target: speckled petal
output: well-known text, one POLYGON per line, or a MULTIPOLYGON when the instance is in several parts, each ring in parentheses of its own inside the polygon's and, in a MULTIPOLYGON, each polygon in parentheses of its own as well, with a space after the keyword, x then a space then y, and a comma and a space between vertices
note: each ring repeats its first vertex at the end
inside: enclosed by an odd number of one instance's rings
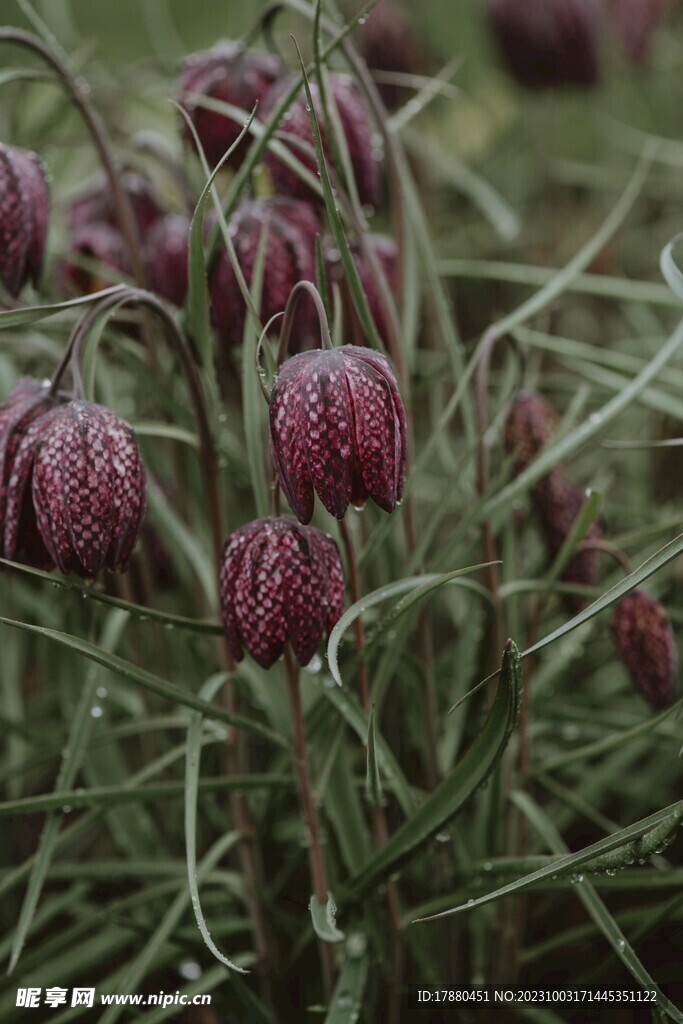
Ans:
POLYGON ((344 517, 351 498, 354 457, 353 436, 353 416, 344 359, 339 348, 318 352, 307 362, 302 388, 301 428, 310 475, 315 490, 328 512, 340 520, 344 517))
POLYGON ((242 660, 243 653, 235 605, 236 601, 236 583, 247 546, 251 539, 261 528, 261 520, 249 524, 234 532, 226 543, 221 564, 219 584, 222 616, 230 649, 236 661, 242 660))
POLYGON ((235 584, 235 607, 241 639, 247 650, 262 667, 269 668, 283 653, 287 638, 284 602, 282 554, 278 527, 273 520, 266 520, 262 528, 252 539, 245 551, 235 584))
POLYGON ((48 403, 38 405, 36 402, 15 424, 6 449, 3 473, 4 508, 2 512, 4 521, 3 530, 3 541, 4 557, 11 559, 16 556, 21 546, 21 534, 22 524, 25 520, 25 504, 31 500, 31 487, 35 453, 38 444, 49 430, 54 419, 59 412, 59 408, 50 408, 48 403))
POLYGON ((326 595, 326 573, 324 561, 315 534, 309 529, 301 527, 290 520, 289 527, 283 534, 280 541, 284 604, 288 638, 297 659, 302 666, 308 664, 317 650, 325 628, 327 604, 326 595))
POLYGON ((106 565, 110 570, 121 572, 126 570, 141 528, 146 508, 145 469, 133 430, 123 419, 104 407, 99 407, 99 417, 106 434, 106 441, 112 462, 113 475, 112 496, 114 515, 111 542, 107 550, 106 565))
POLYGON ((336 544, 331 536, 314 528, 310 528, 315 535, 324 563, 326 574, 326 583, 325 587, 326 597, 326 630, 328 634, 342 615, 344 604, 345 581, 343 569, 338 549, 336 544))
POLYGON ((363 482, 369 494, 379 507, 388 512, 392 512, 396 506, 401 453, 399 424, 396 417, 391 390, 384 376, 365 360, 346 357, 345 362, 346 376, 353 406, 355 444, 363 482))
POLYGON ((302 523, 309 523, 313 511, 314 495, 300 429, 302 397, 301 385, 305 368, 311 357, 309 352, 290 359, 284 364, 272 390, 269 409, 271 457, 282 489, 291 508, 302 523))
POLYGON ((16 164, 30 214, 31 228, 29 245, 27 251, 26 271, 35 286, 38 284, 43 264, 48 227, 49 205, 49 195, 45 175, 40 161, 36 154, 23 150, 15 150, 16 164))
POLYGON ((395 458, 396 478, 395 484, 397 501, 401 500, 403 492, 407 458, 407 431, 405 410, 393 369, 389 359, 379 352, 369 349, 360 347, 356 348, 348 346, 344 350, 354 358, 362 360, 371 365, 384 379, 388 385, 391 392, 395 421, 396 454, 395 458))
POLYGON ((49 552, 63 573, 74 571, 87 578, 93 577, 105 564, 112 569, 124 569, 138 534, 144 509, 144 472, 133 433, 126 423, 103 407, 76 399, 60 409, 36 450, 33 475, 33 496, 39 528, 49 552))
POLYGON ((22 288, 27 276, 28 255, 32 239, 32 218, 25 189, 21 180, 16 158, 16 151, 0 144, 0 279, 11 296, 17 297, 22 288))

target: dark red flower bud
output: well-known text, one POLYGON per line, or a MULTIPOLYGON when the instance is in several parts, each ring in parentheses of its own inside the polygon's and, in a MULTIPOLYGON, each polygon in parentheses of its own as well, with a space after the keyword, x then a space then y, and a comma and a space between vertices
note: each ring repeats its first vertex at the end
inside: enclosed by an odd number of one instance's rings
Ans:
MULTIPOLYGON (((208 97, 237 107, 250 113, 257 101, 261 101, 267 90, 284 72, 284 66, 278 56, 246 50, 239 42, 223 41, 207 51, 191 55, 183 64, 178 87, 178 101, 190 116, 209 163, 214 167, 236 140, 243 128, 243 117, 236 121, 224 114, 199 106, 192 98, 192 94, 208 97)), ((227 163, 234 168, 241 164, 248 138, 231 155, 227 163)), ((193 146, 192 134, 183 120, 182 135, 193 146)))
MULTIPOLYGON (((356 35, 357 44, 371 72, 382 72, 400 75, 423 75, 427 73, 429 65, 425 50, 418 39, 413 26, 409 24, 401 10, 389 0, 380 0, 359 26, 356 35)), ((395 110, 410 97, 410 91, 398 84, 378 77, 376 84, 385 105, 389 110, 395 110)))
POLYGON ((612 17, 618 37, 627 56, 633 63, 640 63, 646 58, 654 34, 659 23, 671 6, 671 0, 608 0, 608 10, 612 17))
POLYGON ((534 90, 564 85, 591 86, 597 83, 599 77, 598 30, 594 6, 590 0, 543 0, 537 3, 526 0, 489 0, 490 23, 501 57, 507 68, 520 85, 534 90))
POLYGON ((338 519, 343 519, 350 502, 359 507, 370 497, 386 512, 392 512, 402 496, 406 454, 405 412, 392 368, 386 357, 370 349, 346 346, 338 348, 311 351, 295 356, 283 364, 271 393, 270 410, 270 440, 271 454, 280 484, 291 507, 302 523, 310 522, 315 492, 327 510, 338 519))
POLYGON ((73 231, 71 241, 71 251, 69 259, 62 262, 58 271, 58 277, 63 291, 75 290, 83 294, 89 294, 109 286, 122 275, 128 275, 130 271, 128 251, 122 236, 117 229, 104 222, 94 222, 90 224, 84 224, 73 231))
POLYGON ((63 573, 75 572, 90 579, 105 565, 112 571, 122 571, 126 569, 142 523, 146 505, 144 467, 133 430, 125 421, 103 406, 75 399, 61 407, 53 417, 48 430, 42 433, 34 455, 32 492, 39 530, 51 557, 63 573))
MULTIPOLYGON (((103 223, 120 231, 120 225, 108 180, 100 175, 71 204, 68 215, 69 225, 73 233, 81 228, 103 223)), ((131 171, 125 171, 121 176, 121 185, 131 204, 141 238, 166 213, 152 184, 141 174, 131 171)))
POLYGON ((20 560, 40 568, 51 568, 52 562, 38 531, 31 496, 31 485, 35 447, 49 425, 57 409, 57 403, 48 394, 49 383, 29 378, 19 380, 6 400, 0 407, 0 553, 7 559, 20 560))
MULTIPOLYGON (((327 271, 330 281, 339 285, 344 305, 345 322, 355 343, 360 345, 367 344, 367 339, 355 309, 338 251, 332 240, 328 239, 325 246, 325 259, 327 271)), ((352 253, 368 303, 369 308, 380 338, 386 343, 390 334, 387 324, 379 291, 367 260, 361 253, 357 246, 352 246, 352 253)), ((369 235, 367 240, 373 248, 391 293, 396 297, 399 283, 398 250, 395 242, 391 237, 382 235, 369 235)))
POLYGON ((515 469, 518 474, 532 462, 558 425, 559 417, 545 397, 537 393, 521 391, 515 397, 511 405, 505 424, 505 442, 507 450, 515 456, 515 469))
MULTIPOLYGON (((507 450, 514 455, 515 472, 519 474, 531 464, 552 435, 559 422, 559 417, 545 397, 537 393, 523 391, 518 393, 513 401, 505 423, 505 442, 507 450)), ((542 525, 542 530, 551 561, 557 556, 573 525, 586 499, 586 492, 569 479, 563 466, 558 464, 545 476, 541 478, 533 488, 533 500, 542 525)), ((588 546, 573 556, 561 576, 564 581, 588 586, 596 582, 598 551, 588 546)), ((593 521, 582 543, 600 540, 602 533, 599 524, 593 521)), ((581 600, 570 599, 569 603, 575 607, 581 607, 581 600)))
MULTIPOLYGON (((331 93, 336 105, 349 154, 360 201, 370 206, 377 206, 381 198, 380 164, 372 139, 372 133, 366 106, 352 78, 346 74, 332 73, 327 76, 331 93)), ((317 164, 304 87, 285 114, 280 126, 283 142, 287 143, 287 136, 293 136, 305 144, 303 148, 295 143, 289 146, 293 155, 316 176, 317 164)), ((265 158, 276 192, 311 200, 314 195, 295 173, 270 151, 265 158)), ((292 77, 277 81, 266 94, 259 112, 261 119, 266 120, 283 95, 291 87, 292 77)), ((323 110, 316 83, 311 81, 310 85, 315 111, 320 125, 327 164, 331 163, 330 148, 327 141, 323 110)))
POLYGON ((230 647, 236 660, 242 660, 244 647, 261 666, 268 669, 283 653, 289 642, 300 664, 305 665, 311 661, 324 634, 329 632, 341 615, 344 595, 344 577, 338 550, 331 537, 312 527, 302 526, 289 516, 256 520, 234 532, 226 543, 220 575, 220 593, 222 612, 230 647))
POLYGON ((673 704, 677 661, 674 634, 666 613, 660 603, 645 591, 636 588, 619 601, 616 607, 611 624, 616 647, 636 686, 655 709, 665 708, 673 704))
MULTIPOLYGON (((265 199, 242 201, 228 224, 237 258, 247 283, 251 287, 256 260, 263 230, 267 229, 267 236, 261 295, 260 313, 264 326, 272 316, 284 311, 291 290, 300 280, 315 281, 315 237, 322 230, 315 208, 308 203, 282 196, 265 199)), ((241 345, 247 309, 227 252, 223 246, 210 275, 211 318, 214 328, 229 345, 241 345)), ((313 340, 319 345, 320 331, 312 302, 305 295, 298 304, 293 335, 294 351, 302 348, 313 340)), ((280 323, 275 323, 274 334, 279 330, 280 323)))
POLYGON ((152 290, 178 307, 183 306, 188 291, 188 270, 189 254, 188 250, 190 218, 181 214, 172 214, 163 218, 154 225, 146 237, 144 255, 152 290))
POLYGON ((45 175, 39 157, 32 152, 0 144, 0 280, 10 295, 16 298, 29 278, 36 287, 42 269, 48 226, 49 198, 45 175))
MULTIPOLYGON (((559 465, 537 483, 533 493, 534 500, 542 525, 548 551, 551 560, 557 556, 575 521, 586 499, 586 492, 568 479, 563 467, 559 465)), ((597 576, 598 550, 592 546, 576 552, 567 565, 562 575, 563 581, 587 586, 594 585, 597 576)), ((586 533, 582 543, 597 541, 602 537, 602 531, 598 523, 594 521, 586 533)), ((580 608, 584 602, 580 599, 570 599, 568 603, 580 608)))

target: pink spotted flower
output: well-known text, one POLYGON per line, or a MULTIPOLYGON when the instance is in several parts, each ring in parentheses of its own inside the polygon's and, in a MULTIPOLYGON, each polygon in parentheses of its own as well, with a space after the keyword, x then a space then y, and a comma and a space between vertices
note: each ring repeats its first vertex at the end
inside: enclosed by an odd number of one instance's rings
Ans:
POLYGON ((0 280, 11 297, 17 297, 29 278, 37 286, 43 263, 48 224, 49 198, 46 180, 39 158, 32 152, 0 144, 0 280))
POLYGON ((146 505, 144 467, 133 430, 124 420, 103 406, 78 399, 61 406, 53 417, 48 429, 41 434, 33 459, 32 496, 39 530, 51 558, 63 574, 73 572, 91 579, 104 566, 113 571, 124 571, 127 567, 142 524, 146 505))
POLYGON ((279 483, 292 509, 302 523, 308 523, 312 516, 315 492, 329 513, 339 519, 343 518, 350 503, 361 507, 369 496, 385 512, 392 512, 402 497, 406 455, 406 435, 405 412, 391 364, 384 355, 369 349, 348 345, 342 347, 309 351, 295 356, 283 364, 271 393, 270 410, 270 448, 279 483))
POLYGON ((257 519, 234 532, 226 544, 220 572, 220 594, 222 614, 230 647, 236 660, 241 661, 245 648, 263 668, 269 668, 280 657, 289 643, 299 663, 305 665, 311 661, 324 635, 330 631, 343 612, 344 578, 338 550, 332 538, 316 528, 301 525, 289 516, 257 519))

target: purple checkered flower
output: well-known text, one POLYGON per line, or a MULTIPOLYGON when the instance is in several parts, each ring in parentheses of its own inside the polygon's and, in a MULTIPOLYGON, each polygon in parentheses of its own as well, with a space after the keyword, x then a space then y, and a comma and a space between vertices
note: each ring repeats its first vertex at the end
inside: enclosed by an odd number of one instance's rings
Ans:
POLYGON ((283 654, 286 644, 290 644, 299 663, 304 666, 311 661, 324 635, 330 631, 343 612, 344 578, 338 550, 331 537, 315 528, 301 525, 291 516, 258 519, 235 531, 226 544, 220 574, 220 599, 229 645, 236 660, 241 660, 245 648, 262 667, 269 668, 283 654))
POLYGON ((64 574, 73 572, 91 579, 104 566, 113 571, 125 571, 139 533, 145 510, 145 471, 133 430, 124 420, 103 406, 78 399, 61 406, 53 416, 48 429, 42 432, 34 453, 32 491, 38 527, 50 556, 64 574))
MULTIPOLYGON (((214 167, 238 137, 243 128, 243 118, 236 120, 226 115, 201 106, 192 98, 193 94, 227 103, 246 111, 251 111, 256 101, 260 101, 269 88, 285 71, 278 56, 246 50, 241 44, 224 40, 207 51, 192 55, 184 61, 178 88, 178 100, 190 117, 209 163, 214 167)), ((245 151, 245 140, 230 156, 228 163, 234 168, 239 167, 245 151)), ((192 143, 192 134, 184 121, 181 133, 187 142, 192 143)))
POLYGON ((42 268, 48 227, 49 197, 44 171, 37 155, 28 151, 0 144, 0 280, 11 297, 17 297, 28 280, 37 286, 42 268))
POLYGON ((271 394, 270 411, 270 444, 272 457, 280 484, 294 512, 302 523, 310 522, 315 492, 332 516, 342 520, 350 503, 361 507, 369 496, 386 512, 392 512, 402 497, 406 456, 406 429, 404 409, 393 370, 387 358, 374 350, 353 346, 307 351, 288 360, 281 368, 271 394))

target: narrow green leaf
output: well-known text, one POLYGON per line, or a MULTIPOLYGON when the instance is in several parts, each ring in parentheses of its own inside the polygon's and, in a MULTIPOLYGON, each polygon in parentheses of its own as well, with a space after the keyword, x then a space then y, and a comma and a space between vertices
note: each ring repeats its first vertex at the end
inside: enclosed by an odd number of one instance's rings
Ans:
POLYGON ((371 709, 368 723, 367 746, 366 795, 371 806, 380 807, 384 803, 376 746, 375 712, 374 705, 371 709))
POLYGON ((575 853, 565 853, 547 865, 485 895, 434 915, 416 920, 426 921, 470 910, 510 895, 517 894, 531 887, 536 883, 549 879, 558 874, 574 873, 592 861, 641 838, 674 814, 680 815, 683 811, 683 801, 679 801, 575 853))
POLYGON ((142 621, 149 620, 157 622, 171 629, 180 628, 207 634, 220 636, 224 635, 224 628, 220 623, 188 618, 183 616, 162 612, 154 608, 133 603, 97 590, 93 584, 85 584, 70 578, 66 578, 25 565, 0 558, 0 564, 18 573, 38 579, 55 587, 74 592, 84 597, 128 612, 134 617, 142 621))
POLYGON ((386 618, 380 627, 382 632, 387 628, 399 617, 423 597, 440 587, 456 581, 460 577, 476 571, 492 563, 485 563, 442 574, 426 574, 405 578, 371 592, 352 605, 341 617, 330 634, 327 649, 327 656, 332 676, 339 686, 343 685, 338 663, 339 647, 344 635, 356 619, 365 611, 393 597, 410 592, 408 598, 398 604, 386 618))
POLYGON ((260 723, 241 715, 234 715, 221 708, 209 704, 188 691, 153 674, 116 655, 109 653, 86 641, 66 633, 3 617, 0 617, 0 623, 19 629, 37 636, 42 636, 101 665, 127 680, 141 686, 145 689, 161 697, 204 713, 207 718, 227 722, 288 749, 288 743, 276 733, 260 723))
MULTIPOLYGON (((188 882, 192 906, 197 924, 205 944, 214 957, 223 965, 239 973, 249 973, 228 959, 218 948, 211 937, 202 911, 198 886, 196 849, 197 845, 197 800, 200 772, 203 717, 201 713, 193 713, 188 731, 185 782, 185 836, 188 882)), ((200 696, 209 703, 226 680, 221 674, 208 680, 200 690, 200 696)))
POLYGON ((324 906, 315 895, 311 896, 309 907, 314 930, 320 939, 329 943, 337 943, 343 941, 346 936, 336 927, 336 903, 330 893, 324 906))
POLYGON ((519 653, 513 641, 509 640, 505 648, 497 693, 486 723, 480 734, 462 759, 435 791, 351 880, 351 891, 355 893, 364 891, 395 870, 450 821, 468 799, 490 774, 502 756, 516 723, 521 702, 522 684, 519 653))
POLYGON ((30 324, 47 318, 61 312, 77 309, 85 305, 92 305, 123 290, 128 286, 122 284, 117 285, 97 292, 58 303, 34 306, 21 309, 13 309, 0 311, 0 329, 30 324))
MULTIPOLYGON (((683 1014, 661 991, 638 957, 611 914, 589 881, 584 879, 579 881, 575 887, 575 891, 589 914, 598 926, 620 960, 635 979, 644 989, 657 992, 657 1005, 674 1021, 683 1024, 683 1014)), ((526 794, 519 792, 512 795, 513 801, 526 815, 554 852, 565 854, 568 848, 550 820, 537 804, 526 794)), ((676 812, 680 823, 680 811, 676 812)))
POLYGON ((355 1024, 360 1018, 363 1007, 363 995, 368 975, 369 961, 366 937, 359 933, 350 934, 346 947, 346 958, 338 979, 325 1020, 325 1024, 355 1024))
POLYGON ((674 250, 683 238, 683 234, 678 234, 665 246, 661 254, 660 261, 660 268, 663 276, 670 289, 679 300, 683 302, 683 275, 678 267, 674 255, 674 250))

